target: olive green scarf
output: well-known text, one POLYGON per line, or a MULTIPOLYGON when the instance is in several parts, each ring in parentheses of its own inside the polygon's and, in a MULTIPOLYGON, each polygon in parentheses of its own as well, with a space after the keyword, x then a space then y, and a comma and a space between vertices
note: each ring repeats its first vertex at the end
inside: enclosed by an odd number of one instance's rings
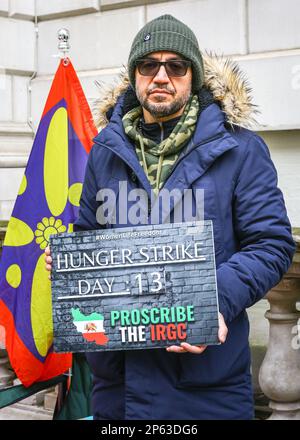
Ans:
POLYGON ((142 107, 138 106, 127 113, 122 119, 125 132, 135 143, 137 153, 140 163, 144 170, 156 195, 164 184, 182 149, 190 139, 195 129, 199 110, 199 105, 198 96, 194 95, 189 100, 185 107, 184 112, 169 137, 164 140, 158 145, 150 139, 143 137, 139 129, 139 122, 142 115, 142 107))

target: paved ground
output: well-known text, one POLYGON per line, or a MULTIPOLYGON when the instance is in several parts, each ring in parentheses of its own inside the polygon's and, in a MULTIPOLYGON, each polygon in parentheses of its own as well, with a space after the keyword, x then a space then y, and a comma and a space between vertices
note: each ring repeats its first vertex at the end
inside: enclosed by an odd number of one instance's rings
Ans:
POLYGON ((34 406, 30 406, 22 403, 18 403, 5 408, 0 410, 0 420, 52 420, 52 411, 46 410, 42 407, 34 406))

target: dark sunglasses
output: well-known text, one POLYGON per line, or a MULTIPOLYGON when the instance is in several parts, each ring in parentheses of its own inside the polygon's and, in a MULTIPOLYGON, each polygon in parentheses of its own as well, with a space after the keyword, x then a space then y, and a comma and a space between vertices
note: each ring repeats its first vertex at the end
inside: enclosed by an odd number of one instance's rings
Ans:
POLYGON ((187 60, 171 60, 162 62, 153 59, 149 59, 143 58, 145 59, 139 59, 136 61, 136 65, 140 74, 144 76, 156 76, 162 64, 165 68, 166 72, 168 76, 176 77, 180 77, 186 75, 188 67, 191 66, 191 61, 187 60))

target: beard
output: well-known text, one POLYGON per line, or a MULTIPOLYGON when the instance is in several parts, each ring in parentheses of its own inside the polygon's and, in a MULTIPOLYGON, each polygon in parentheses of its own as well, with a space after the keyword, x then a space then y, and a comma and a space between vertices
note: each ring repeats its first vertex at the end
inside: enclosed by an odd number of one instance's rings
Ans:
POLYGON ((161 88, 162 90, 166 90, 173 94, 175 92, 170 90, 165 87, 153 87, 144 95, 141 94, 137 88, 136 91, 136 95, 142 107, 146 109, 152 116, 156 118, 168 116, 173 114, 180 110, 184 106, 185 106, 189 99, 191 95, 191 87, 183 94, 175 99, 170 103, 165 103, 165 96, 157 96, 156 98, 157 102, 155 103, 149 101, 149 95, 154 88, 156 89, 161 88))

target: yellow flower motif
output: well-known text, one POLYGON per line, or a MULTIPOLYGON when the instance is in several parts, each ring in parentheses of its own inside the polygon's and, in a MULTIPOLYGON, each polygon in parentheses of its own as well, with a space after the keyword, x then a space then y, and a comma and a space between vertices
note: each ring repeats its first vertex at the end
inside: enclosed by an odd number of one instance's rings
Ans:
POLYGON ((41 222, 37 223, 37 228, 35 232, 36 240, 35 240, 38 245, 39 245, 41 249, 45 249, 49 243, 49 239, 50 235, 55 234, 61 233, 66 231, 66 226, 63 225, 61 220, 59 219, 55 220, 54 216, 49 218, 44 217, 41 222))

